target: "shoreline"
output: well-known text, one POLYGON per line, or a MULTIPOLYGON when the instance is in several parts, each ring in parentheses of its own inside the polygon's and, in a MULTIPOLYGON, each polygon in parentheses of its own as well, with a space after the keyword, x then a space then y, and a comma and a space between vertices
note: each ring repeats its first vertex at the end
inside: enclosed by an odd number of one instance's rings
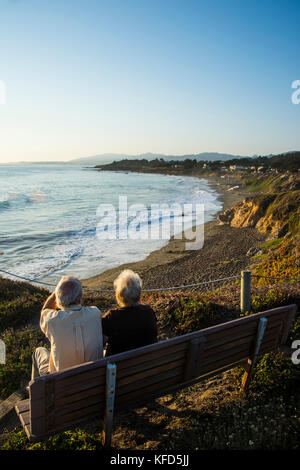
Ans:
MULTIPOLYGON (((105 271, 99 274, 86 279, 82 279, 83 286, 96 289, 113 289, 113 281, 123 269, 131 269, 139 274, 143 281, 143 286, 146 290, 148 288, 167 287, 184 284, 190 279, 185 270, 185 265, 190 265, 192 278, 197 275, 197 282, 204 277, 199 275, 201 272, 196 273, 197 267, 192 267, 191 259, 202 258, 202 264, 207 255, 218 258, 220 263, 227 263, 226 252, 223 253, 214 246, 214 241, 220 242, 223 238, 223 246, 232 239, 232 244, 237 248, 236 244, 240 244, 241 235, 247 231, 249 237, 251 231, 251 244, 261 240, 265 238, 260 234, 256 234, 255 229, 246 228, 242 229, 233 228, 228 226, 219 226, 217 220, 217 215, 227 209, 233 206, 247 197, 250 193, 240 188, 228 191, 229 188, 241 184, 237 179, 227 181, 215 176, 206 176, 205 178, 199 177, 208 181, 209 186, 219 194, 218 198, 222 204, 222 210, 215 214, 213 220, 204 223, 204 245, 202 249, 193 251, 185 251, 185 238, 177 239, 171 238, 166 245, 161 248, 150 253, 145 259, 131 263, 125 263, 105 271)), ((210 274, 206 268, 201 274, 208 276, 210 274)), ((246 243, 246 249, 249 244, 246 243)))

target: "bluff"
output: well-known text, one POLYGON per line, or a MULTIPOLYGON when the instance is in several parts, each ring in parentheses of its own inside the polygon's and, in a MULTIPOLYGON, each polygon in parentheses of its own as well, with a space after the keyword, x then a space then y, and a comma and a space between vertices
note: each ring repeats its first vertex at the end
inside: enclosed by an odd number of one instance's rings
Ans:
MULTIPOLYGON (((218 215, 219 224, 223 225, 226 224, 235 227, 254 227, 262 233, 267 233, 273 238, 277 238, 289 235, 293 236, 299 234, 300 222, 300 189, 299 184, 300 176, 295 176, 282 175, 271 181, 266 178, 256 182, 256 188, 259 191, 253 196, 248 197, 240 203, 218 215)), ((253 186, 253 182, 245 181, 245 187, 249 187, 253 186)))

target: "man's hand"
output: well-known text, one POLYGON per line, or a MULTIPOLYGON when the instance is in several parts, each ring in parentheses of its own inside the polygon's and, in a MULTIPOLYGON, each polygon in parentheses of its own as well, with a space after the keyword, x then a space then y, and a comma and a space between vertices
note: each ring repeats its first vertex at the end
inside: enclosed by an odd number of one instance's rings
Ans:
POLYGON ((47 299, 44 304, 42 308, 42 312, 45 309, 56 309, 57 307, 56 300, 56 296, 54 291, 47 299))

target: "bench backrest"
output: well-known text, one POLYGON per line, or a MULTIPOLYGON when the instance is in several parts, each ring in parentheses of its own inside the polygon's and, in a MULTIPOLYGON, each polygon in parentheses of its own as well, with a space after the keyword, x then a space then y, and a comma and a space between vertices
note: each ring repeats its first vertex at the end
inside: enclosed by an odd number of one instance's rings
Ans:
POLYGON ((189 385, 210 374, 215 373, 246 362, 253 352, 257 336, 258 325, 261 318, 267 318, 267 324, 260 348, 260 353, 265 353, 275 349, 286 342, 291 323, 296 313, 296 305, 290 305, 255 314, 178 337, 74 367, 66 370, 35 379, 30 385, 30 408, 31 436, 43 436, 77 424, 90 418, 103 417, 106 394, 106 371, 108 362, 116 364, 115 408, 120 408, 162 395, 174 389, 189 385))

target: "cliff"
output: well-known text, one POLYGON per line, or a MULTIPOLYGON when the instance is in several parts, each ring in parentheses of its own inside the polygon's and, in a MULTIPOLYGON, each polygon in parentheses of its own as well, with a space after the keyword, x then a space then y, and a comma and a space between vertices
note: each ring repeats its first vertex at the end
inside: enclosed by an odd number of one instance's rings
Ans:
MULTIPOLYGON (((223 225, 226 224, 235 227, 254 227, 262 233, 267 233, 273 238, 278 238, 289 234, 293 236, 299 233, 300 209, 300 198, 299 177, 292 178, 288 177, 286 178, 278 177, 271 184, 265 185, 266 181, 259 181, 257 186, 262 192, 251 197, 247 197, 244 201, 218 215, 219 224, 223 225)), ((254 181, 251 181, 252 186, 254 181)))

